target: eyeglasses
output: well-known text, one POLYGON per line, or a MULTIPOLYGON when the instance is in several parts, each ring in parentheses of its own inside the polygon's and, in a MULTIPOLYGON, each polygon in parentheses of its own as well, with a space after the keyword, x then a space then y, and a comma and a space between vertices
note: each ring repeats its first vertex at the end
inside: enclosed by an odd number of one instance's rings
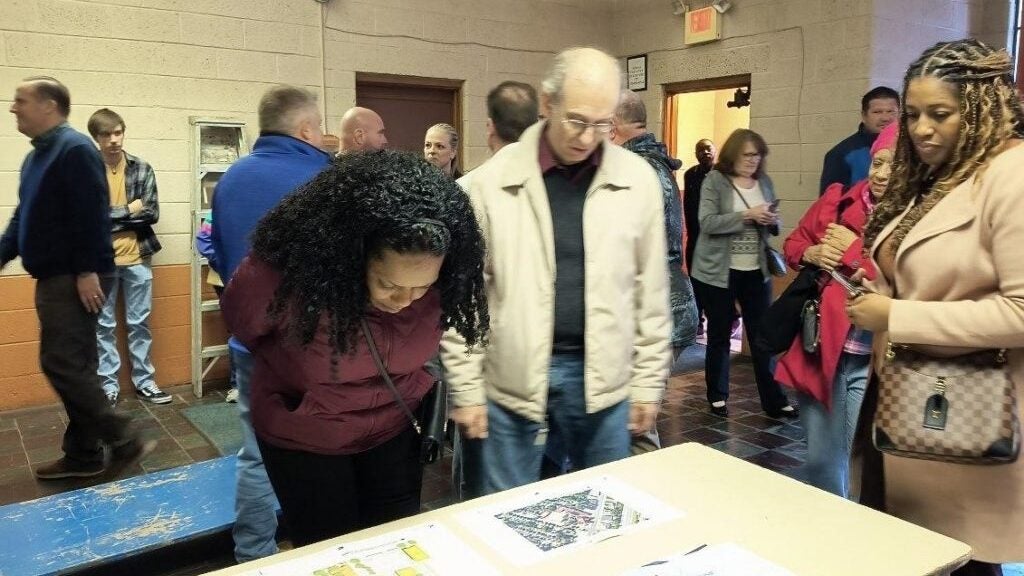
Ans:
POLYGON ((754 153, 743 153, 742 156, 745 159, 755 159, 759 158, 763 155, 762 154, 757 152, 752 152, 754 153))
POLYGON ((609 134, 614 127, 613 123, 605 122, 591 123, 576 119, 564 119, 560 121, 568 130, 569 134, 573 137, 578 137, 583 135, 589 128, 593 128, 597 134, 605 135, 609 134))

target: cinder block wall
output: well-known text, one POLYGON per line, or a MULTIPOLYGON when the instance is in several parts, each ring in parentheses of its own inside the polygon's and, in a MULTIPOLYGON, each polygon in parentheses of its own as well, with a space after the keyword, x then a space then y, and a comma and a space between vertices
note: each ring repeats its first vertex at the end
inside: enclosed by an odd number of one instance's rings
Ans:
MULTIPOLYGON (((659 0, 618 1, 614 12, 616 51, 620 56, 648 53, 649 89, 644 94, 651 129, 660 135, 664 84, 749 73, 752 78, 751 128, 765 136, 770 148, 769 172, 783 201, 780 209, 788 231, 818 196, 820 172, 825 151, 858 128, 861 95, 876 84, 887 84, 898 90, 905 67, 926 47, 942 39, 954 39, 973 34, 998 47, 1006 46, 1006 21, 1012 4, 1007 0, 903 0, 894 3, 874 0, 745 0, 733 2, 733 8, 724 15, 722 41, 690 47, 683 46, 682 17, 672 15, 667 3, 659 0)), ((680 143, 681 158, 687 168, 694 163, 691 143, 680 143)), ((710 5, 708 1, 689 2, 692 9, 710 5)))
MULTIPOLYGON (((157 231, 165 248, 155 259, 154 355, 161 386, 188 381, 188 273, 191 185, 189 116, 220 116, 246 120, 250 142, 256 138, 255 107, 265 87, 281 82, 303 85, 320 92, 326 114, 326 131, 336 133, 339 116, 355 101, 355 72, 389 73, 463 80, 463 118, 464 164, 471 168, 486 159, 484 94, 495 84, 509 78, 538 84, 552 54, 567 45, 599 45, 620 56, 649 53, 649 90, 644 93, 654 132, 661 133, 662 84, 736 74, 752 74, 751 126, 765 135, 772 149, 771 172, 783 197, 783 217, 791 226, 817 195, 817 179, 824 150, 856 128, 860 95, 872 84, 894 81, 913 56, 934 40, 976 33, 995 44, 1003 45, 1010 0, 737 0, 725 16, 723 41, 687 49, 682 43, 682 21, 664 0, 451 0, 429 3, 413 0, 333 0, 325 6, 311 0, 5 0, 0 3, 0 103, 7 107, 16 84, 27 75, 46 74, 61 78, 73 93, 72 125, 83 131, 89 115, 100 106, 116 109, 127 122, 126 150, 150 160, 157 172, 162 212, 157 231)), ((15 261, 0 277, 0 410, 56 401, 37 368, 37 329, 32 302, 33 283, 15 261)), ((17 202, 18 169, 30 146, 9 117, 0 121, 0 225, 5 224, 17 202)), ((213 341, 224 336, 216 320, 206 336, 213 341)), ((693 9, 710 3, 706 0, 690 0, 693 9)))

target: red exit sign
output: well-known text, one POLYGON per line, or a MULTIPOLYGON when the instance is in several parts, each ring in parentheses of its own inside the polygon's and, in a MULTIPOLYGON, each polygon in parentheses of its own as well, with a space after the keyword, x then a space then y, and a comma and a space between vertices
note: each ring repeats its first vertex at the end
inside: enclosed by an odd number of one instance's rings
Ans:
POLYGON ((689 11, 685 15, 684 44, 688 45, 702 43, 717 40, 721 38, 721 14, 711 7, 707 7, 701 9, 689 11))
POLYGON ((692 16, 690 19, 689 33, 699 33, 711 31, 712 26, 712 16, 715 12, 714 8, 707 7, 709 8, 700 9, 692 12, 692 16))

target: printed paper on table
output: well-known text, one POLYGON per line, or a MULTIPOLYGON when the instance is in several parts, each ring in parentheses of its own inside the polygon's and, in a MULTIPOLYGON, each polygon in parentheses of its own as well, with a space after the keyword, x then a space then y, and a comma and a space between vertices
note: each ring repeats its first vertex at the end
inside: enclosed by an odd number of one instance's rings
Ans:
POLYGON ((498 572, 450 531, 439 524, 425 524, 394 531, 375 537, 343 544, 334 548, 274 565, 260 570, 258 576, 359 576, 378 575, 411 576, 498 576, 498 572))
POLYGON ((484 541, 488 543, 513 563, 521 565, 532 563, 624 533, 682 516, 682 512, 614 478, 601 477, 589 482, 581 482, 534 492, 529 495, 470 510, 460 514, 459 519, 484 541))
POLYGON ((689 554, 682 554, 649 564, 626 572, 621 576, 795 576, 793 573, 773 563, 734 543, 724 543, 707 547, 689 554))

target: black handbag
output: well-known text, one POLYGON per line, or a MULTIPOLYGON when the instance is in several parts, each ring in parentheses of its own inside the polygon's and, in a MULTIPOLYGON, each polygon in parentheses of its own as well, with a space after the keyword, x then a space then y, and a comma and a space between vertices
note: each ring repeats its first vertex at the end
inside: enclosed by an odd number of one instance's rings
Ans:
POLYGON ((777 277, 784 277, 787 273, 787 266, 783 255, 769 244, 762 227, 759 227, 765 243, 765 249, 764 247, 767 268, 770 274, 777 277))
POLYGON ((820 297, 808 298, 801 311, 801 338, 803 350, 810 354, 817 353, 820 347, 820 297))
POLYGON ((808 265, 802 268, 794 280, 766 310, 761 319, 761 326, 752 345, 772 355, 784 352, 789 349, 797 335, 801 334, 803 325, 803 311, 807 301, 818 297, 819 289, 819 267, 808 265))
POLYGON ((443 453, 443 445, 447 428, 447 386, 443 380, 437 380, 434 385, 421 401, 418 417, 412 413, 397 390, 385 367, 365 319, 360 324, 371 355, 382 378, 389 388, 392 394, 420 436, 420 463, 425 464, 435 463, 440 460, 443 453))

